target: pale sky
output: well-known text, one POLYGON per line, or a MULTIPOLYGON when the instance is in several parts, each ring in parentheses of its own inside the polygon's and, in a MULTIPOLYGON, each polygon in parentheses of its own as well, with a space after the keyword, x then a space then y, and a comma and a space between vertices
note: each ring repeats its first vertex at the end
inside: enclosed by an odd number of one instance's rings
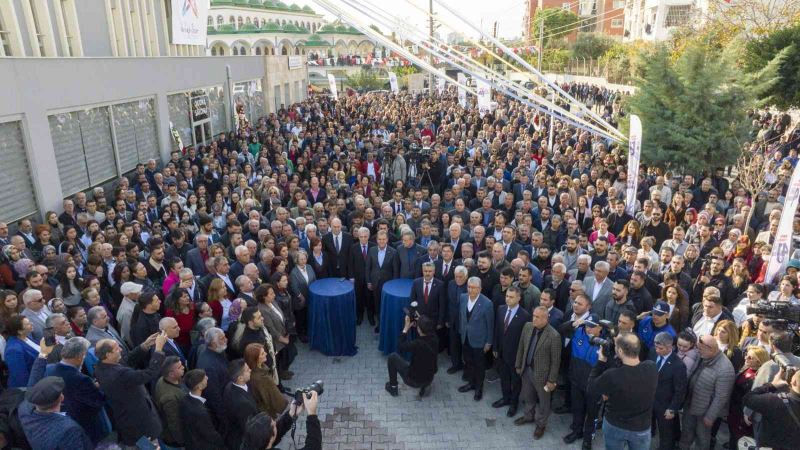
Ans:
MULTIPOLYGON (((487 33, 491 33, 493 22, 498 21, 498 35, 502 38, 520 37, 522 33, 522 22, 528 0, 442 0, 447 4, 457 10, 463 17, 479 26, 487 33)), ((394 15, 407 22, 412 23, 422 30, 427 30, 427 16, 403 0, 365 0, 386 13, 394 15)), ((448 23, 467 36, 476 36, 478 35, 434 2, 434 12, 440 14, 442 21, 448 23)), ((334 20, 336 17, 328 13, 312 0, 295 0, 300 5, 310 5, 316 12, 325 14, 328 20, 334 20)), ((446 25, 443 25, 437 30, 444 39, 453 30, 446 25)), ((428 10, 429 0, 409 0, 419 7, 428 10)), ((347 5, 340 1, 332 0, 339 6, 352 11, 347 5)), ((380 27, 384 33, 390 32, 384 27, 380 27)))

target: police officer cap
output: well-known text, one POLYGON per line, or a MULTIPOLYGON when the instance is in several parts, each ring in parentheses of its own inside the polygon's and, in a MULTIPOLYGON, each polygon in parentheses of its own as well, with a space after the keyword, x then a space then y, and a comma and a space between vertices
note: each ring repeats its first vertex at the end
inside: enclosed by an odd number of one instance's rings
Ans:
POLYGON ((583 323, 587 326, 592 327, 596 327, 600 325, 599 320, 600 320, 598 315, 593 313, 585 318, 583 323))

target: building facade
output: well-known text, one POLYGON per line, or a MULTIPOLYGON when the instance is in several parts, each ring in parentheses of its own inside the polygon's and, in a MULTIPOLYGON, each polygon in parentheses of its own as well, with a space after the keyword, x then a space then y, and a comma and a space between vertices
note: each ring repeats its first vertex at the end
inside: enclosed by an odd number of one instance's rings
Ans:
POLYGON ((308 69, 302 57, 284 55, 206 57, 206 46, 172 45, 170 35, 170 0, 0 0, 0 49, 0 141, 0 221, 13 222, 26 216, 41 220, 46 211, 61 211, 63 199, 98 186, 105 186, 151 159, 165 161, 174 149, 206 142, 214 136, 233 129, 238 111, 251 123, 279 108, 305 99, 308 87, 308 69))
POLYGON ((538 24, 533 23, 538 10, 558 8, 573 12, 580 18, 580 22, 567 26, 562 30, 571 30, 565 37, 570 41, 574 40, 578 33, 597 33, 617 39, 622 39, 624 31, 625 0, 579 0, 575 1, 559 0, 528 0, 526 11, 523 21, 523 36, 526 42, 530 45, 538 42, 538 24))
POLYGON ((668 39, 673 31, 695 21, 702 21, 708 12, 708 2, 691 0, 627 0, 625 7, 624 40, 629 41, 639 40, 652 41, 660 41, 668 39))
POLYGON ((207 54, 213 56, 238 55, 305 55, 312 51, 332 57, 343 55, 356 55, 365 56, 375 50, 375 44, 354 28, 340 22, 326 23, 321 15, 308 6, 301 7, 295 4, 287 5, 281 1, 267 0, 212 0, 208 20, 208 43, 207 54))

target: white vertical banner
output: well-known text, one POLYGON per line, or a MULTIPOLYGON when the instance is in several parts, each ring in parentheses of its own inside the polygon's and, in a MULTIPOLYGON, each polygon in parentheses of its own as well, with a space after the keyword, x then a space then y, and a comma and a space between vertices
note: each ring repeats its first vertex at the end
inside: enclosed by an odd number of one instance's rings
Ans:
POLYGON ((399 91, 399 87, 397 77, 395 73, 393 72, 389 72, 389 79, 390 83, 391 91, 393 94, 397 94, 399 91))
POLYGON ((172 44, 199 45, 206 46, 207 32, 207 20, 210 0, 171 0, 172 32, 172 44))
POLYGON ((476 79, 477 106, 478 106, 480 117, 483 117, 486 113, 491 111, 491 86, 486 80, 480 79, 476 79))
POLYGON ((446 85, 446 81, 445 78, 439 77, 437 77, 436 80, 437 94, 442 95, 445 90, 446 85))
POLYGON ((793 222, 800 197, 800 163, 794 169, 784 202, 780 220, 776 236, 773 244, 769 262, 765 275, 764 283, 771 283, 777 274, 781 273, 785 268, 790 257, 792 249, 793 222))
POLYGON ((465 73, 459 72, 457 75, 457 80, 459 85, 458 88, 458 102, 462 108, 467 108, 467 93, 463 86, 465 86, 467 82, 465 73))
POLYGON ((333 100, 338 100, 338 92, 337 87, 336 80, 334 75, 329 73, 327 76, 332 97, 335 99, 333 100))
POLYGON ((626 210, 631 216, 635 216, 636 197, 638 181, 639 164, 641 153, 642 125, 639 117, 635 115, 630 115, 629 145, 628 166, 627 175, 626 210))

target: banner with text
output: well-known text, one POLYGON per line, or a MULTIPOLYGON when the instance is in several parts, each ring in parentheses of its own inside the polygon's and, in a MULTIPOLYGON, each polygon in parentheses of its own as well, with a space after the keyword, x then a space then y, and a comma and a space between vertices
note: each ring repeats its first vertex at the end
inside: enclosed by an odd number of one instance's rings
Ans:
POLYGON ((476 79, 477 106, 479 111, 480 117, 484 117, 485 114, 491 111, 491 85, 487 81, 480 79, 476 79))
POLYGON ((440 95, 444 93, 446 86, 446 82, 445 78, 439 77, 437 77, 436 80, 437 93, 440 95))
POLYGON ((391 90, 392 93, 396 94, 400 91, 399 90, 398 82, 396 74, 393 72, 389 72, 389 78, 391 90))
POLYGON ((637 191, 639 166, 641 151, 642 127, 641 122, 639 117, 635 115, 630 115, 629 148, 627 178, 626 212, 632 216, 635 216, 636 198, 637 191))
POLYGON ((465 86, 467 82, 466 75, 460 71, 457 75, 457 80, 459 84, 458 91, 458 102, 462 108, 467 108, 467 91, 461 86, 465 86))
POLYGON ((210 0, 171 0, 172 30, 172 44, 198 45, 206 46, 207 32, 207 20, 210 0))
POLYGON ((332 74, 328 74, 327 76, 332 97, 336 100, 338 100, 338 93, 336 80, 334 75, 332 74))
POLYGON ((773 244, 769 262, 764 280, 765 283, 771 283, 777 274, 781 274, 787 265, 792 249, 793 224, 798 205, 798 200, 800 200, 800 163, 794 169, 784 202, 783 208, 776 236, 773 244))

